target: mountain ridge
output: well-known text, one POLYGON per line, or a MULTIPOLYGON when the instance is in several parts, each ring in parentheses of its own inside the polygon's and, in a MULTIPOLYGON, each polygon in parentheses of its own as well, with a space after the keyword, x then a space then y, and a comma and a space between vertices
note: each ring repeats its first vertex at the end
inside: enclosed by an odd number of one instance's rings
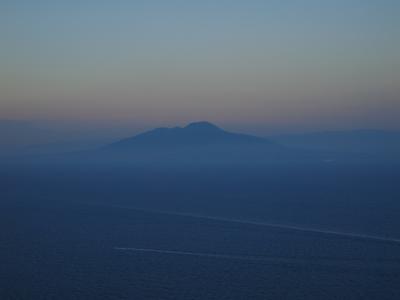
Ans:
POLYGON ((126 138, 106 146, 107 149, 125 149, 137 147, 149 147, 153 146, 164 147, 195 146, 204 146, 228 144, 230 145, 239 144, 254 144, 259 143, 274 144, 267 139, 250 135, 230 132, 223 129, 209 122, 203 121, 198 122, 193 122, 183 127, 171 127, 173 128, 163 127, 157 128, 139 134, 132 137, 126 138))
POLYGON ((231 132, 225 130, 209 122, 203 121, 199 122, 192 122, 183 127, 163 127, 153 129, 108 145, 101 150, 101 154, 104 159, 141 162, 174 163, 239 163, 269 161, 273 161, 293 157, 294 152, 289 150, 285 147, 271 141, 265 138, 244 134, 231 132))

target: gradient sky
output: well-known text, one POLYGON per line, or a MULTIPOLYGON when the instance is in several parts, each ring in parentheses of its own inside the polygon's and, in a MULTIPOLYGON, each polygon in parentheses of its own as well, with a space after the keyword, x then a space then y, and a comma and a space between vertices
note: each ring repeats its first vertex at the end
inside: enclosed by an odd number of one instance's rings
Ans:
POLYGON ((194 120, 208 120, 233 128, 262 128, 266 131, 309 130, 357 128, 385 128, 400 129, 400 1, 396 0, 285 0, 224 0, 180 1, 176 0, 108 1, 40 1, 0 1, 0 119, 37 120, 57 120, 68 122, 93 122, 108 124, 175 125, 194 120))

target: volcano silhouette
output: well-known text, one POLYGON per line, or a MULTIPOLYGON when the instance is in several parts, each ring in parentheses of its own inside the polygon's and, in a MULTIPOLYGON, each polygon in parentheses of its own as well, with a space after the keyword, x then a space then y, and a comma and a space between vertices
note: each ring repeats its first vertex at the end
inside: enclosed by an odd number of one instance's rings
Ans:
POLYGON ((209 122, 202 121, 191 123, 184 127, 162 128, 157 128, 119 141, 106 146, 102 152, 109 158, 138 161, 171 162, 189 162, 193 163, 204 162, 239 162, 273 160, 281 158, 286 151, 286 148, 267 139, 250 135, 229 132, 209 122))
POLYGON ((185 127, 163 128, 159 128, 119 141, 108 146, 109 149, 120 150, 132 150, 138 147, 150 147, 173 148, 187 146, 195 146, 199 147, 204 146, 240 145, 269 144, 273 144, 266 139, 249 135, 228 132, 211 123, 203 121, 204 122, 199 122, 191 123, 185 127))

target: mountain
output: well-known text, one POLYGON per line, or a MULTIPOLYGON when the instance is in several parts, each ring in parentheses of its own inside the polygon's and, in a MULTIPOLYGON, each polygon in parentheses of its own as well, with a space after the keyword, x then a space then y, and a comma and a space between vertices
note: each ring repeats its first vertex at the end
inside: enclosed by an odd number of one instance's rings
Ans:
POLYGON ((235 133, 226 131, 211 123, 202 121, 191 123, 184 127, 164 128, 158 128, 108 145, 102 149, 102 156, 108 158, 139 161, 186 162, 194 163, 199 162, 238 162, 261 161, 281 159, 289 154, 289 151, 284 147, 267 139, 250 135, 235 133))
POLYGON ((138 147, 159 147, 163 148, 196 146, 196 147, 216 145, 238 145, 271 144, 271 142, 266 139, 248 135, 228 132, 211 123, 203 121, 204 122, 199 122, 191 123, 185 127, 163 128, 159 128, 119 141, 108 146, 108 148, 116 150, 131 150, 138 147))

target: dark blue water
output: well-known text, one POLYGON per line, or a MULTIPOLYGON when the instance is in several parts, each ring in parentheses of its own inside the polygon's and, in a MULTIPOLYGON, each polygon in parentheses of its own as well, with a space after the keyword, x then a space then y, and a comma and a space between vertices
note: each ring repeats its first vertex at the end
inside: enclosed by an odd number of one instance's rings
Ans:
POLYGON ((258 168, 197 168, 191 169, 107 168, 90 166, 72 167, 5 167, 1 169, 0 250, 0 299, 400 299, 400 171, 390 166, 274 166, 258 168))

